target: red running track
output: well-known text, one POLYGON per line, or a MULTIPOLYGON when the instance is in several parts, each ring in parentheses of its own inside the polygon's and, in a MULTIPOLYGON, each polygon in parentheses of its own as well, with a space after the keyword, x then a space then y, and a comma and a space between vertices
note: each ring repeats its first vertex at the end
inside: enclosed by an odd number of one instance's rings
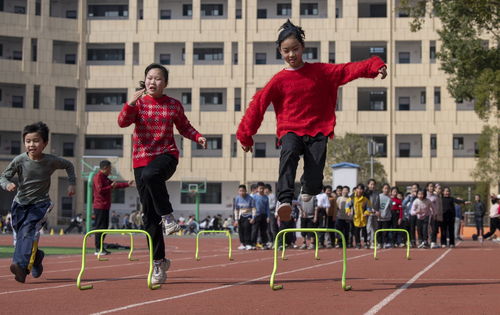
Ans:
MULTIPOLYGON (((285 285, 283 290, 273 292, 268 285, 273 265, 273 251, 233 251, 234 261, 227 261, 227 239, 209 237, 200 240, 200 261, 194 261, 194 238, 167 238, 168 255, 172 262, 167 281, 159 290, 151 291, 146 286, 147 262, 146 242, 138 236, 136 256, 142 260, 133 262, 127 261, 127 252, 114 253, 107 262, 98 262, 93 255, 88 255, 88 266, 84 275, 84 283, 93 282, 94 290, 81 291, 76 288, 76 280, 81 264, 81 256, 47 256, 44 262, 44 273, 40 279, 27 278, 26 284, 17 283, 9 271, 10 259, 0 259, 0 302, 2 314, 83 314, 100 313, 151 314, 191 314, 195 313, 212 314, 230 313, 245 314, 303 314, 309 311, 318 314, 437 314, 444 313, 473 314, 496 313, 500 305, 497 295, 500 290, 500 277, 494 266, 500 259, 500 244, 490 241, 482 244, 470 241, 461 242, 455 249, 411 250, 412 260, 406 260, 404 249, 379 250, 379 260, 373 260, 373 250, 348 250, 347 284, 353 287, 352 291, 344 292, 341 288, 341 250, 320 250, 320 260, 315 260, 313 250, 287 250, 288 261, 279 261, 276 283, 285 285)), ((40 246, 81 246, 82 237, 77 235, 62 236, 44 236, 40 246)), ((128 236, 109 236, 108 242, 128 243, 128 236)), ((11 240, 9 236, 0 236, 0 245, 9 245, 11 240)))

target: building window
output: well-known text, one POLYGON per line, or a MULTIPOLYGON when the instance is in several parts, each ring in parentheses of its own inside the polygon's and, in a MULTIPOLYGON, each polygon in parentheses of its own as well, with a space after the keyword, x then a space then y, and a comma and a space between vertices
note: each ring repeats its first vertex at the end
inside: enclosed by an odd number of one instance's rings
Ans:
POLYGON ((183 4, 182 8, 183 12, 183 16, 188 17, 192 17, 192 4, 183 4))
MULTIPOLYGON (((206 193, 200 195, 200 203, 205 204, 221 204, 222 200, 222 183, 207 183, 207 188, 206 193)), ((181 193, 181 204, 195 204, 196 200, 195 196, 190 193, 181 193)))
POLYGON ((201 4, 201 16, 223 16, 223 5, 221 4, 201 4))
POLYGON ((262 158, 266 157, 266 143, 260 143, 256 142, 255 145, 254 157, 258 158, 262 158))
MULTIPOLYGON (((222 137, 206 137, 207 143, 207 149, 210 150, 222 150, 222 137)), ((199 144, 197 144, 197 149, 203 149, 203 147, 199 144)))
POLYGON ((406 111, 410 110, 410 97, 399 97, 399 110, 402 111, 406 111))
POLYGON ((370 7, 370 17, 386 17, 386 13, 387 11, 385 2, 384 4, 371 4, 370 7))
POLYGON ((257 12, 257 18, 260 19, 266 19, 267 17, 267 9, 258 9, 257 12))
POLYGON ((40 86, 38 85, 34 85, 33 98, 33 108, 35 109, 39 109, 40 107, 40 86))
POLYGON ((316 3, 301 3, 300 6, 300 15, 310 16, 311 15, 317 15, 319 14, 318 9, 318 4, 316 3))
POLYGON ((234 101, 235 105, 235 106, 234 110, 238 112, 239 111, 241 111, 241 98, 239 97, 235 97, 234 101))
POLYGON ((65 64, 76 64, 76 54, 66 54, 65 57, 65 64))
POLYGON ((307 47, 304 49, 303 58, 303 59, 308 60, 313 60, 318 59, 318 49, 315 47, 307 47))
POLYGON ((36 16, 40 16, 41 14, 41 0, 36 0, 35 5, 35 14, 36 16))
POLYGON ((12 107, 15 108, 22 108, 24 103, 24 97, 22 96, 14 96, 13 94, 12 99, 12 107))
POLYGON ((63 109, 66 111, 74 111, 75 109, 75 99, 73 98, 65 98, 64 101, 64 105, 63 109))
POLYGON ((3 44, 0 44, 0 57, 3 57, 3 44))
POLYGON ((430 59, 430 63, 435 63, 436 59, 436 41, 430 41, 429 54, 430 59))
POLYGON ((15 155, 17 155, 21 153, 21 142, 18 140, 13 140, 11 141, 10 154, 15 155))
POLYGON ((277 4, 277 15, 280 16, 291 16, 291 9, 292 11, 291 4, 289 3, 280 3, 282 4, 277 4))
POLYGON ((61 198, 61 216, 67 218, 71 218, 73 215, 73 199, 72 197, 64 196, 62 197, 61 198))
POLYGON ((370 56, 377 56, 381 58, 381 59, 385 61, 386 60, 386 56, 385 47, 371 47, 370 46, 369 51, 370 56))
POLYGON ((463 150, 464 148, 464 138, 462 137, 453 137, 453 150, 463 150))
POLYGON ((200 94, 200 103, 203 105, 222 105, 223 103, 223 93, 221 92, 204 92, 200 94))
POLYGON ((410 147, 411 147, 410 143, 399 143, 399 157, 410 157, 410 147))
POLYGON ((194 54, 194 59, 197 60, 223 60, 223 48, 194 48, 193 52, 194 54))
POLYGON ((128 5, 88 5, 88 16, 91 17, 114 17, 112 18, 121 17, 128 17, 128 5))
POLYGON ((66 18, 71 19, 76 19, 77 17, 77 11, 75 10, 67 10, 66 13, 66 18))
POLYGON ((430 139, 430 143, 431 157, 436 157, 436 153, 431 151, 436 151, 437 149, 437 136, 434 134, 432 134, 430 139))
POLYGON ((479 157, 479 147, 478 142, 475 141, 474 144, 474 157, 479 157))
POLYGON ((15 60, 22 60, 22 51, 20 51, 14 50, 16 51, 12 51, 12 59, 15 60))
POLYGON ((335 63, 335 52, 331 52, 330 54, 329 52, 329 63, 335 63))
POLYGON ((125 190, 123 189, 114 189, 112 190, 111 203, 120 204, 124 204, 125 202, 125 190))
POLYGON ((238 53, 234 53, 233 56, 233 64, 236 65, 238 64, 238 53))
POLYGON ((241 19, 242 17, 242 9, 236 9, 235 15, 236 19, 241 19))
POLYGON ((192 93, 190 92, 183 92, 181 95, 182 103, 186 105, 190 105, 192 100, 192 93))
POLYGON ((255 64, 260 65, 266 64, 266 53, 256 53, 255 56, 255 64))
POLYGON ((14 13, 19 14, 26 14, 26 8, 23 6, 14 6, 14 13))
POLYGON ((420 92, 420 104, 426 104, 426 91, 424 90, 420 92))
POLYGON ((169 10, 160 10, 160 19, 165 20, 171 19, 171 10, 167 9, 169 10))
POLYGON ((85 149, 90 150, 121 150, 123 147, 123 139, 120 135, 120 137, 97 137, 87 136, 85 140, 85 149))
POLYGON ((86 98, 86 104, 91 105, 121 105, 126 101, 127 93, 113 92, 104 92, 98 93, 100 92, 96 92, 92 93, 87 93, 86 98))
POLYGON ((62 155, 65 157, 74 157, 74 143, 70 142, 64 142, 62 146, 62 155))
MULTIPOLYGON (((434 90, 434 104, 437 105, 439 105, 440 107, 441 101, 441 92, 440 87, 435 87, 434 90)), ((438 111, 437 107, 436 105, 436 111, 437 109, 438 111)))
POLYGON ((122 48, 89 48, 87 51, 87 60, 90 61, 124 61, 124 56, 125 50, 122 48))
POLYGON ((171 55, 169 54, 160 54, 160 64, 166 65, 170 65, 171 63, 171 55))
POLYGON ((410 53, 408 52, 399 52, 399 63, 402 64, 409 64, 410 62, 410 53))
POLYGON ((386 93, 383 91, 370 91, 369 97, 370 103, 370 110, 373 111, 385 111, 386 109, 385 102, 386 104, 386 93))

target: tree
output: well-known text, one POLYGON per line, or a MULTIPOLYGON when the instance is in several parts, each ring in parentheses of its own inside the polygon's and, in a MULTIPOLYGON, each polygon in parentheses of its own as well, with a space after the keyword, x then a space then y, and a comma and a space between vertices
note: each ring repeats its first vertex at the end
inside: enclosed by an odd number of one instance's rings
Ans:
MULTIPOLYGON (((359 173, 358 174, 360 182, 366 183, 370 176, 370 157, 368 153, 368 141, 360 135, 350 133, 346 133, 345 137, 336 136, 334 141, 330 142, 327 152, 327 162, 325 166, 325 180, 331 183, 332 175, 331 165, 342 162, 348 162, 360 165, 359 173)), ((383 165, 375 159, 374 162, 374 178, 379 182, 385 182, 387 176, 383 165)))
POLYGON ((448 76, 448 90, 457 102, 465 100, 474 100, 475 111, 480 119, 486 123, 479 140, 479 159, 471 175, 478 181, 496 185, 500 180, 500 163, 498 135, 500 131, 498 120, 500 116, 500 51, 498 46, 500 34, 500 1, 490 0, 401 0, 400 9, 407 11, 413 19, 410 25, 413 32, 421 29, 427 15, 438 17, 442 23, 442 28, 438 31, 442 44, 437 56, 441 63, 441 68, 448 76))

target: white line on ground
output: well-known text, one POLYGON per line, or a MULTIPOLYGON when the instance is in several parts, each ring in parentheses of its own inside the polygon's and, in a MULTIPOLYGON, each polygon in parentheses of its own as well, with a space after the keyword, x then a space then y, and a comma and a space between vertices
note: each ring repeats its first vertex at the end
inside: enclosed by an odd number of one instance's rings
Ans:
POLYGON ((425 273, 429 270, 445 257, 452 249, 448 249, 429 265, 419 272, 404 284, 398 289, 385 298, 380 302, 369 310, 363 315, 373 315, 380 311, 381 309, 393 300, 400 294, 409 287, 416 281, 425 273))
MULTIPOLYGON (((175 296, 164 298, 138 303, 132 304, 117 308, 107 310, 92 314, 93 315, 98 315, 121 311, 133 308, 166 301, 177 299, 181 298, 205 293, 246 284, 265 279, 270 277, 269 273, 265 275, 260 277, 245 281, 240 282, 233 284, 196 291, 183 294, 175 296)), ((283 275, 302 271, 317 268, 326 266, 342 262, 342 260, 338 260, 330 262, 301 268, 279 273, 276 275, 283 275)), ((348 258, 347 260, 352 260, 363 257, 372 255, 372 253, 365 254, 348 258)))

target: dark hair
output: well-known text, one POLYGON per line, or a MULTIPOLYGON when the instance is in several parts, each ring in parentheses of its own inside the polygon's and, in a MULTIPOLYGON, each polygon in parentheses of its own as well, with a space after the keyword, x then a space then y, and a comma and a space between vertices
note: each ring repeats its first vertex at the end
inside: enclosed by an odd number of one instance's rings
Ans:
POLYGON ((433 182, 427 182, 425 186, 426 188, 426 190, 429 186, 429 185, 433 184, 431 185, 435 186, 433 182))
POLYGON ((323 190, 326 191, 328 189, 333 190, 332 186, 331 185, 328 185, 324 186, 323 190))
POLYGON ((265 186, 267 190, 268 189, 270 191, 272 191, 272 186, 270 184, 266 184, 265 186))
MULTIPOLYGON (((163 65, 155 63, 152 63, 146 67, 144 75, 146 77, 148 73, 151 69, 160 69, 164 77, 166 82, 168 82, 169 76, 169 72, 163 65)), ((139 85, 140 89, 144 89, 145 87, 145 81, 139 81, 139 85)))
POLYGON ((348 189, 346 190, 350 191, 350 187, 348 186, 343 186, 342 189, 348 189))
POLYGON ((365 190, 365 185, 361 183, 360 183, 354 188, 356 189, 361 188, 359 189, 365 190))
POLYGON ((246 185, 242 184, 238 186, 238 189, 244 188, 243 189, 247 190, 247 189, 246 185))
POLYGON ((48 126, 44 123, 40 121, 39 122, 28 125, 24 127, 22 136, 23 138, 23 142, 24 142, 26 135, 30 133, 38 133, 38 135, 42 138, 45 143, 47 143, 49 139, 49 130, 48 126))
POLYGON ((422 189, 418 189, 417 194, 420 193, 421 193, 425 196, 423 197, 426 198, 426 191, 422 189))
POLYGON ((418 190, 419 188, 420 190, 420 185, 418 183, 414 183, 410 186, 413 187, 411 186, 416 186, 418 190))
POLYGON ((342 185, 338 185, 336 188, 336 190, 341 189, 343 189, 343 186, 342 185))
POLYGON ((394 190, 396 190, 397 193, 400 193, 399 188, 397 186, 393 186, 392 188, 391 186, 391 192, 394 190))
POLYGON ((259 186, 256 184, 251 184, 250 186, 250 190, 253 190, 257 188, 259 186))
POLYGON ((370 184, 370 182, 374 182, 376 185, 376 180, 374 178, 370 178, 367 183, 368 184, 370 184))
POLYGON ((264 187, 265 188, 266 187, 265 183, 261 182, 258 182, 257 185, 257 187, 264 187))
POLYGON ((106 168, 111 166, 111 162, 108 160, 102 160, 99 165, 100 169, 102 170, 106 168))
POLYGON ((288 18, 287 21, 280 27, 279 32, 278 38, 276 42, 276 43, 279 49, 280 47, 282 42, 288 38, 293 37, 299 41, 303 47, 304 45, 305 34, 302 28, 293 24, 288 18))

